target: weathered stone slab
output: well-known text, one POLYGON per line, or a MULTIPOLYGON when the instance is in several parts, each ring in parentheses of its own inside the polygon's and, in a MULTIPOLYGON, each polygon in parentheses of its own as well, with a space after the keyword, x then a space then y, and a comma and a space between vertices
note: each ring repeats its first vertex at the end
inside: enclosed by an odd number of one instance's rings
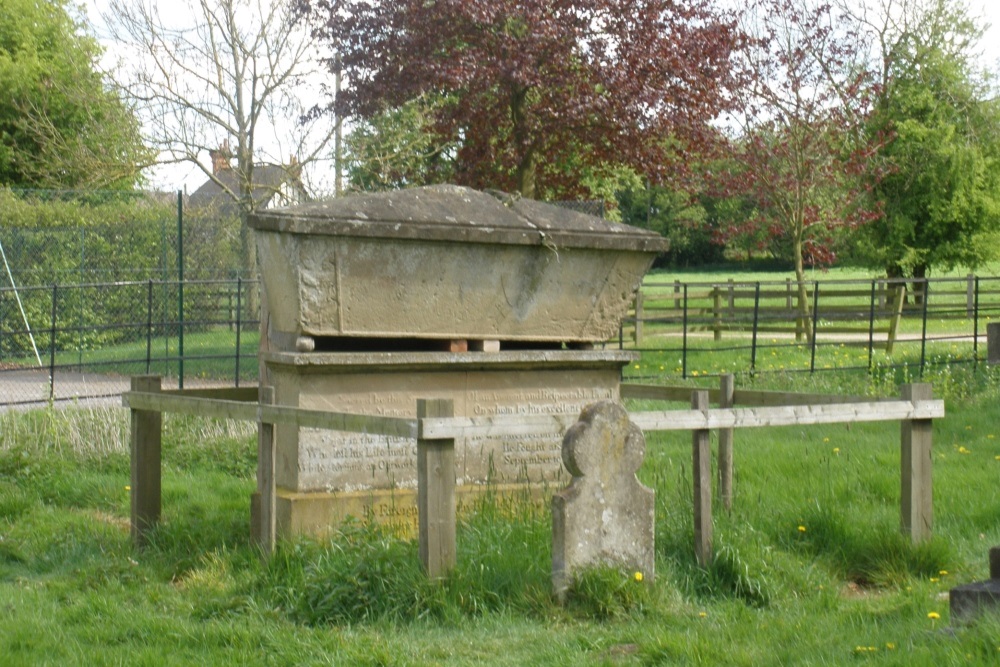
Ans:
POLYGON ((635 475, 644 460, 645 440, 641 430, 629 420, 627 412, 615 402, 603 401, 589 406, 581 413, 579 421, 569 429, 563 440, 562 457, 573 479, 567 488, 553 496, 553 586, 556 597, 563 600, 575 574, 583 569, 603 565, 622 568, 628 575, 650 583, 654 576, 654 492, 640 483, 635 475))
MULTIPOLYGON (((568 427, 586 405, 601 399, 617 399, 621 366, 635 358, 633 353, 614 351, 523 351, 488 354, 410 353, 322 354, 266 353, 264 357, 278 403, 311 409, 415 418, 417 398, 447 398, 454 402, 455 416, 535 415, 546 414, 563 415, 568 427)), ((278 533, 302 532, 305 525, 323 526, 340 521, 346 513, 380 520, 414 522, 417 473, 416 439, 358 434, 277 425, 275 477, 278 488, 278 533)), ((520 436, 503 438, 470 438, 455 442, 456 478, 459 496, 488 484, 555 489, 569 480, 562 463, 562 439, 520 436)))
POLYGON ((989 580, 958 586, 950 590, 949 594, 950 616, 952 623, 959 624, 970 622, 984 613, 1000 611, 1000 547, 995 547, 990 549, 989 557, 990 561, 990 576, 989 580))
POLYGON ((257 230, 258 256, 263 267, 264 295, 271 315, 271 338, 286 350, 299 337, 411 338, 461 340, 592 342, 609 340, 615 333, 650 262, 669 245, 656 234, 540 202, 498 198, 489 194, 455 186, 434 186, 387 193, 379 193, 254 214, 249 224, 257 230))

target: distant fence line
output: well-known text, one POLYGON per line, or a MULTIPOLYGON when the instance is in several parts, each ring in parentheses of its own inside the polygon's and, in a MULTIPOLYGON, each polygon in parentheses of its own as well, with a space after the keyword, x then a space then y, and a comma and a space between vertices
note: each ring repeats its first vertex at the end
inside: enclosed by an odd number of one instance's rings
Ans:
MULTIPOLYGON (((928 365, 980 363, 986 356, 986 324, 1000 321, 1000 278, 971 276, 929 280, 811 281, 807 287, 808 307, 805 318, 798 307, 795 282, 749 282, 685 283, 652 278, 644 284, 615 344, 642 352, 641 362, 625 370, 626 377, 661 380, 728 373, 786 373, 907 368, 917 377, 928 365)), ((116 396, 127 389, 130 375, 154 373, 178 387, 251 384, 257 381, 258 316, 249 305, 256 304, 257 280, 140 281, 0 288, 0 406, 116 396)))
POLYGON ((927 364, 952 363, 977 363, 985 358, 986 323, 1000 320, 1000 278, 969 275, 965 277, 912 280, 893 279, 808 281, 805 287, 805 304, 801 303, 797 281, 755 281, 693 282, 646 280, 620 331, 618 345, 658 355, 645 358, 636 375, 699 375, 705 372, 815 372, 825 370, 871 370, 874 366, 911 368, 922 374, 927 364), (833 353, 845 348, 863 351, 853 355, 833 353), (654 367, 658 357, 678 362, 654 367))

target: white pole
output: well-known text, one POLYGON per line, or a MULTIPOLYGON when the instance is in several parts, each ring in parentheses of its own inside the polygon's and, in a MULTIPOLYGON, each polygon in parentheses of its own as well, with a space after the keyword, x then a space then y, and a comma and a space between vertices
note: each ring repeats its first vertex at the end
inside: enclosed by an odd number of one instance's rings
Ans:
POLYGON ((3 262, 11 285, 24 323, 26 327, 39 367, 43 366, 37 346, 34 338, 14 280, 3 246, 2 241, 0 241, 0 256, 2 256, 3 262))

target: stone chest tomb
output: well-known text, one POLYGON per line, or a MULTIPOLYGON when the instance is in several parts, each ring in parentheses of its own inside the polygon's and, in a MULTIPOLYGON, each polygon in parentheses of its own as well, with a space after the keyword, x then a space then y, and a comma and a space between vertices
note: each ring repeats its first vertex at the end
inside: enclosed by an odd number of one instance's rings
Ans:
MULTIPOLYGON (((569 427, 585 405, 600 400, 618 400, 621 368, 633 359, 632 353, 594 349, 615 335, 646 269, 667 244, 655 234, 538 202, 451 186, 432 186, 259 212, 249 222, 255 230, 262 277, 261 379, 275 388, 275 403, 309 409, 414 418, 417 398, 453 400, 455 416, 562 415, 569 427)), ((274 429, 277 534, 320 533, 349 515, 368 516, 406 528, 416 525, 416 440, 280 425, 274 429)), ((460 498, 490 485, 502 490, 554 491, 568 481, 561 459, 561 439, 471 438, 456 443, 456 481, 460 498)))

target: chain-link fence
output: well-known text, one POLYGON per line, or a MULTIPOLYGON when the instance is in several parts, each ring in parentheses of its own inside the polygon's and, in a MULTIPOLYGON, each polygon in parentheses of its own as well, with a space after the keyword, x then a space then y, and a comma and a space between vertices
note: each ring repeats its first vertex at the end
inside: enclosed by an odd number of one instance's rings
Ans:
POLYGON ((0 267, 0 286, 41 286, 155 280, 166 281, 188 278, 207 279, 256 278, 241 268, 249 265, 239 218, 216 207, 192 208, 181 193, 20 190, 0 189, 0 249, 3 261, 0 267))

